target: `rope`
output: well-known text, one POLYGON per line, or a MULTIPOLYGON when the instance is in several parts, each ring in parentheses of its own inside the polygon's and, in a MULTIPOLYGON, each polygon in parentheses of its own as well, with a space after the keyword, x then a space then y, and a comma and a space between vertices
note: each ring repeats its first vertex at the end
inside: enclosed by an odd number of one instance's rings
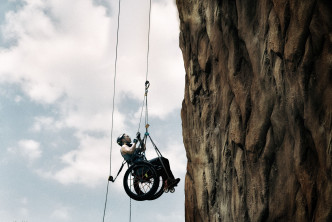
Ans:
MULTIPOLYGON (((112 167, 111 169, 112 153, 112 145, 113 137, 114 119, 115 102, 116 84, 117 66, 118 52, 119 34, 120 20, 121 4, 121 0, 119 0, 118 3, 118 9, 117 26, 116 45, 116 50, 114 71, 113 90, 112 109, 111 131, 111 135, 110 154, 110 169, 109 174, 111 177, 111 173, 112 167)), ((107 185, 107 189, 106 193, 104 209, 103 214, 103 222, 104 222, 107 203, 109 186, 109 181, 108 179, 107 185)))
POLYGON ((145 122, 146 132, 149 125, 148 124, 148 110, 147 97, 148 89, 150 85, 149 81, 148 80, 149 64, 149 60, 150 42, 150 38, 151 20, 151 0, 149 2, 149 8, 148 27, 148 35, 147 40, 148 38, 147 46, 146 65, 146 74, 145 89, 145 93, 143 99, 141 111, 139 124, 137 132, 139 132, 143 113, 144 106, 145 104, 145 122))
POLYGON ((105 217, 105 213, 107 204, 107 199, 109 187, 109 180, 107 184, 106 197, 104 206, 103 217, 103 222, 104 222, 105 217))
POLYGON ((146 66, 147 64, 146 69, 146 82, 148 78, 148 76, 149 62, 149 58, 150 42, 150 25, 151 21, 150 23, 151 19, 151 0, 149 2, 149 15, 148 30, 148 39, 147 54, 147 62, 146 66))
POLYGON ((131 211, 132 207, 131 208, 132 202, 130 197, 130 199, 130 207, 129 218, 129 222, 131 222, 131 215, 132 209, 131 211))

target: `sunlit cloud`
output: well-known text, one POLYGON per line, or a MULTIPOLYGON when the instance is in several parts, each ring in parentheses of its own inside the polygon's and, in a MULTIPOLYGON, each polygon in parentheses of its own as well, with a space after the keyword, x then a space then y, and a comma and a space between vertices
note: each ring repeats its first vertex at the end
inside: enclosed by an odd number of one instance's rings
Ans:
POLYGON ((17 154, 28 160, 30 162, 32 162, 41 157, 42 153, 40 146, 40 143, 34 140, 21 140, 17 143, 17 147, 10 147, 6 149, 11 153, 17 154))
POLYGON ((39 117, 35 117, 35 122, 33 126, 32 125, 32 130, 36 132, 40 132, 40 131, 45 129, 48 130, 53 130, 53 131, 57 129, 61 128, 61 124, 55 122, 54 118, 50 117, 46 117, 43 116, 39 117))

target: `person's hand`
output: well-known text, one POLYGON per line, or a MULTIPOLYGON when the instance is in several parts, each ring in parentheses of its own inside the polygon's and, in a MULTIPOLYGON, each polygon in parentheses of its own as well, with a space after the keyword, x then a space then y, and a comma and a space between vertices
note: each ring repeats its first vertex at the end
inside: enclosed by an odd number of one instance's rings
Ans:
POLYGON ((140 136, 141 135, 140 132, 137 132, 136 137, 139 141, 141 139, 140 136))
POLYGON ((136 144, 138 141, 139 140, 135 139, 132 141, 136 144))

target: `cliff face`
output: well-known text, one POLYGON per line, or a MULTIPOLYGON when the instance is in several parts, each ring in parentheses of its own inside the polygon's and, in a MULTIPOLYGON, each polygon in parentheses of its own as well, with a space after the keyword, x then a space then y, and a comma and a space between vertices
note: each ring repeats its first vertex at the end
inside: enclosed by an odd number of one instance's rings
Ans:
POLYGON ((332 143, 331 138, 332 116, 332 1, 326 0, 177 0, 180 22, 180 41, 186 72, 185 96, 182 109, 183 135, 188 161, 185 189, 186 221, 332 221, 332 143))

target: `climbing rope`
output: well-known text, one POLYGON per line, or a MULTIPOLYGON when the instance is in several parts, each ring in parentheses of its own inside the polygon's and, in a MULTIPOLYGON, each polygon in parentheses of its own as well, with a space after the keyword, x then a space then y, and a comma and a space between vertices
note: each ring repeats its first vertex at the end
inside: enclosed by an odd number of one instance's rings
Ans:
POLYGON ((119 0, 118 3, 118 9, 117 26, 116 45, 116 49, 114 65, 114 70, 113 89, 112 109, 111 131, 111 135, 110 154, 110 161, 109 178, 107 182, 107 186, 106 193, 104 208, 103 215, 103 222, 104 222, 107 203, 108 198, 109 184, 111 177, 111 173, 112 167, 111 163, 112 159, 111 160, 112 154, 112 144, 113 139, 114 117, 115 103, 116 83, 117 68, 118 50, 119 36, 120 20, 121 4, 121 0, 119 0))
POLYGON ((150 85, 149 80, 148 82, 149 64, 149 60, 150 42, 150 38, 151 20, 151 0, 149 0, 149 8, 148 27, 148 34, 147 39, 148 39, 147 43, 147 47, 146 64, 146 76, 145 87, 145 91, 142 104, 142 108, 141 111, 139 124, 137 132, 139 132, 140 131, 141 121, 143 113, 144 106, 145 104, 145 123, 146 133, 148 130, 149 125, 148 122, 148 103, 147 99, 148 89, 150 85))
POLYGON ((132 203, 131 198, 129 198, 130 200, 129 214, 129 222, 131 221, 131 217, 132 207, 131 208, 132 204, 131 201, 132 203))
POLYGON ((147 45, 148 43, 147 48, 147 56, 146 63, 147 61, 146 68, 146 82, 148 78, 149 64, 149 58, 150 42, 150 31, 151 15, 151 0, 149 2, 149 11, 148 26, 148 35, 147 39, 148 39, 147 45))

